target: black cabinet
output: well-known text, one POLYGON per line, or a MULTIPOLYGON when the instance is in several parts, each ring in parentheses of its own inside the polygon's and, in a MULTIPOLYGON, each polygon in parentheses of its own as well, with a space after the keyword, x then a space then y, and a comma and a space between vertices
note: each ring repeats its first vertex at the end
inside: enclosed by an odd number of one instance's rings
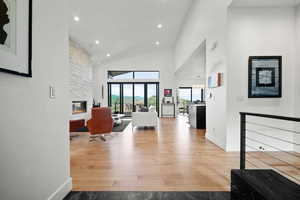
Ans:
POLYGON ((189 108, 189 122, 192 128, 202 129, 206 129, 206 106, 201 104, 196 104, 194 105, 190 105, 189 108))
POLYGON ((206 129, 206 106, 197 106, 197 129, 206 129))

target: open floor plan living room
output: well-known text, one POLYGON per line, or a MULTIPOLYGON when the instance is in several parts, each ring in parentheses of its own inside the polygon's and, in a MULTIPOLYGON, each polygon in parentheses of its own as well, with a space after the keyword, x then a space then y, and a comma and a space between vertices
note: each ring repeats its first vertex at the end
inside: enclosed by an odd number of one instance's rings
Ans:
POLYGON ((210 200, 300 200, 300 81, 300 0, 88 0, 0 0, 0 159, 0 200, 210 200))

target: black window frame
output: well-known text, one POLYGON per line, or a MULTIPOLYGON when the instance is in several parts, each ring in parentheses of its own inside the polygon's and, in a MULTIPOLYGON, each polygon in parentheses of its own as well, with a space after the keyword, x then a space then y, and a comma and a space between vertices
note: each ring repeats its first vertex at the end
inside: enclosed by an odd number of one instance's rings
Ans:
MULTIPOLYGON (((128 80, 144 80, 142 79, 136 79, 135 73, 138 72, 157 72, 158 74, 158 78, 156 79, 149 79, 152 80, 159 80, 160 78, 160 71, 156 70, 139 70, 135 71, 125 70, 111 70, 107 71, 107 76, 108 80, 119 80, 117 79, 111 79, 110 76, 110 72, 122 72, 126 73, 124 72, 128 73, 132 72, 133 74, 133 79, 125 79, 128 80)), ((123 79, 118 79, 121 80, 123 79)))
MULTIPOLYGON (((190 101, 192 104, 193 100, 193 89, 195 88, 191 87, 179 87, 179 89, 190 89, 191 91, 190 101)), ((204 92, 204 88, 201 88, 201 97, 200 101, 203 102, 205 101, 204 92)))
POLYGON ((124 101, 123 103, 124 95, 123 91, 124 87, 123 86, 127 84, 131 84, 134 86, 132 87, 133 93, 133 112, 136 112, 135 103, 135 85, 141 84, 144 85, 144 106, 147 106, 148 108, 148 85, 155 84, 156 86, 156 110, 158 114, 159 117, 160 115, 160 83, 158 82, 108 82, 108 106, 110 107, 112 106, 111 97, 111 85, 119 85, 120 87, 120 113, 123 114, 124 114, 124 105, 123 107, 124 101))

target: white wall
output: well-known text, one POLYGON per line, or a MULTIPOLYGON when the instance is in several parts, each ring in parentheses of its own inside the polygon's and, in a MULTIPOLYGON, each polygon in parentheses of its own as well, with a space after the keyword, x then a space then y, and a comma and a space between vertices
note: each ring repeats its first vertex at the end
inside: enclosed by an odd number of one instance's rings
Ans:
POLYGON ((126 55, 126 57, 112 59, 101 65, 95 66, 94 71, 94 97, 97 102, 101 102, 101 106, 108 106, 107 85, 107 71, 112 70, 155 70, 160 71, 160 104, 163 96, 163 89, 173 89, 175 92, 175 87, 173 63, 173 55, 171 49, 161 49, 157 48, 152 50, 140 53, 126 55), (102 84, 104 87, 104 98, 102 98, 101 90, 102 84))
POLYGON ((210 34, 218 34, 218 31, 222 30, 221 33, 223 33, 224 23, 226 23, 226 14, 227 8, 231 2, 231 0, 198 0, 194 2, 182 28, 181 32, 176 43, 175 48, 174 58, 175 62, 175 70, 179 69, 188 59, 196 49, 200 46, 202 42, 206 39, 210 40, 213 36, 210 34))
MULTIPOLYGON (((294 89, 295 97, 294 112, 297 117, 300 117, 300 108, 299 104, 300 100, 300 82, 299 78, 300 70, 300 57, 298 56, 296 56, 296 63, 294 76, 295 82, 295 91, 294 89)), ((300 4, 296 9, 296 55, 299 55, 300 51, 300 4)), ((294 135, 294 141, 295 143, 300 144, 300 135, 298 134, 299 135, 294 135)), ((300 152, 300 147, 297 145, 296 144, 294 149, 298 152, 300 152)), ((296 127, 296 130, 300 132, 300 124, 298 123, 296 127)))
MULTIPOLYGON (((239 112, 244 111, 254 112, 279 115, 293 115, 293 109, 295 88, 293 83, 294 77, 294 70, 295 58, 294 54, 295 34, 295 15, 294 8, 290 7, 266 8, 250 7, 248 8, 230 8, 228 22, 228 48, 227 89, 228 87, 227 96, 227 150, 232 151, 239 150, 239 112), (258 56, 260 55, 283 55, 283 71, 282 75, 283 81, 283 97, 279 99, 248 99, 247 95, 248 89, 248 56, 258 56)), ((290 124, 281 124, 277 122, 275 123, 284 127, 290 127, 290 124)), ((291 140, 292 135, 289 135, 287 139, 291 140)), ((289 151, 292 148, 288 147, 289 151)), ((261 123, 265 122, 260 120, 261 123)))
MULTIPOLYGON (((206 92, 207 94, 206 101, 207 109, 206 113, 207 117, 207 130, 206 137, 213 142, 222 148, 226 150, 226 121, 227 115, 226 98, 227 94, 226 92, 228 87, 227 82, 228 77, 227 64, 226 52, 225 27, 224 29, 225 24, 222 24, 222 29, 215 31, 216 35, 212 36, 212 40, 207 40, 207 71, 206 76, 208 77, 214 73, 222 73, 222 83, 220 87, 214 88, 208 88, 206 92), (216 41, 218 42, 216 49, 211 49, 216 41), (209 98, 210 94, 213 97, 209 98)), ((224 17, 226 18, 225 12, 224 17)))
POLYGON ((33 2, 33 78, 26 78, 0 73, 0 94, 1 98, 0 108, 1 112, 0 119, 0 156, 1 160, 0 171, 0 199, 11 200, 27 200, 62 199, 62 195, 64 195, 71 190, 71 185, 69 159, 69 143, 68 122, 71 105, 69 95, 69 77, 70 75, 68 61, 68 27, 67 14, 68 16, 67 4, 65 0, 39 0, 33 2), (56 99, 49 99, 49 85, 53 85, 56 90, 56 99))
POLYGON ((176 82, 177 88, 182 87, 191 87, 194 85, 205 85, 206 83, 206 41, 203 41, 201 45, 197 48, 183 65, 175 72, 176 82))
MULTIPOLYGON (((223 83, 221 87, 207 90, 207 95, 212 93, 212 98, 207 98, 207 138, 228 151, 239 151, 239 137, 240 133, 239 128, 240 123, 239 112, 246 111, 280 115, 295 115, 294 111, 297 106, 294 102, 299 102, 300 97, 295 98, 295 93, 299 93, 294 84, 295 80, 294 74, 299 74, 295 69, 295 13, 293 7, 285 5, 282 7, 272 8, 264 6, 260 8, 258 1, 256 6, 248 7, 232 7, 228 8, 232 1, 206 0, 195 1, 192 7, 177 41, 174 52, 175 59, 175 70, 180 71, 188 70, 186 64, 197 47, 206 39, 206 77, 215 72, 219 72, 223 73, 223 83), (248 57, 252 55, 283 55, 283 98, 279 99, 248 99, 247 93, 248 91, 248 57)), ((285 146, 285 150, 292 150, 294 146, 281 144, 269 140, 271 144, 285 146)), ((281 123, 282 128, 293 128, 292 123, 281 123)), ((293 134, 288 134, 282 138, 293 142, 293 134)), ((263 146, 267 150, 270 148, 263 146)), ((271 6, 273 2, 269 2, 271 6)))
MULTIPOLYGON (((226 37, 227 8, 231 1, 231 0, 201 0, 195 1, 192 7, 184 25, 175 47, 175 69, 181 68, 195 50, 199 47, 202 42, 206 40, 206 79, 212 72, 220 72, 224 74, 224 78, 226 79, 226 37), (212 47, 216 46, 216 48, 212 47)), ((207 99, 207 132, 206 137, 211 140, 219 146, 225 149, 226 143, 226 84, 224 80, 222 87, 209 90, 207 91, 213 94, 213 99, 207 99)))
POLYGON ((70 64, 70 71, 71 75, 70 80, 70 89, 71 101, 87 101, 87 108, 88 112, 86 113, 71 115, 70 119, 83 119, 88 120, 90 116, 91 109, 93 104, 93 86, 92 88, 93 80, 93 67, 90 56, 80 45, 72 40, 70 40, 70 54, 69 58, 70 64))

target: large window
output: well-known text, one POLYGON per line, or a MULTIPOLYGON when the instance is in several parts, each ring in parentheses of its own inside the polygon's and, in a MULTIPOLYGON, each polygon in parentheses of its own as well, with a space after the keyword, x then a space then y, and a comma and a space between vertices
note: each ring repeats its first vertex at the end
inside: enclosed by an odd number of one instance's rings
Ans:
POLYGON ((123 111, 126 115, 130 115, 133 110, 134 105, 133 104, 133 84, 123 84, 123 111))
POLYGON ((147 95, 148 101, 147 99, 148 106, 147 104, 148 108, 151 107, 156 107, 159 102, 156 101, 158 101, 157 97, 158 93, 157 95, 158 90, 157 86, 159 85, 156 84, 147 84, 147 95))
POLYGON ((119 84, 115 84, 111 86, 110 91, 111 95, 110 96, 110 102, 112 110, 115 113, 120 113, 121 111, 121 90, 120 86, 122 85, 119 84))
POLYGON ((109 71, 108 74, 108 78, 111 80, 120 80, 129 79, 133 79, 134 75, 133 77, 133 72, 127 71, 109 71))
POLYGON ((111 80, 123 80, 142 79, 146 80, 153 79, 159 79, 160 77, 160 72, 158 71, 108 71, 108 79, 111 80))
POLYGON ((146 71, 148 72, 134 72, 134 79, 159 79, 159 72, 155 71, 151 72, 146 71))
POLYGON ((136 109, 139 108, 144 107, 145 105, 145 84, 135 84, 134 87, 134 105, 136 109))
POLYGON ((178 98, 179 102, 178 100, 179 106, 178 104, 179 110, 179 112, 182 113, 187 113, 187 106, 191 103, 192 99, 192 88, 180 88, 178 91, 178 98))
POLYGON ((109 96, 108 94, 109 107, 111 107, 113 113, 121 113, 130 116, 132 112, 136 111, 138 108, 145 107, 150 108, 150 106, 156 108, 157 113, 159 113, 159 83, 156 82, 152 83, 142 83, 138 82, 132 83, 125 83, 127 82, 118 83, 110 82, 108 84, 108 88, 109 96))
POLYGON ((204 89, 200 88, 184 87, 180 87, 178 91, 178 105, 180 113, 187 113, 187 107, 190 103, 195 102, 200 102, 204 101, 204 89))
POLYGON ((192 88, 192 102, 200 101, 204 101, 205 100, 201 98, 203 98, 203 92, 204 92, 202 88, 192 88))

